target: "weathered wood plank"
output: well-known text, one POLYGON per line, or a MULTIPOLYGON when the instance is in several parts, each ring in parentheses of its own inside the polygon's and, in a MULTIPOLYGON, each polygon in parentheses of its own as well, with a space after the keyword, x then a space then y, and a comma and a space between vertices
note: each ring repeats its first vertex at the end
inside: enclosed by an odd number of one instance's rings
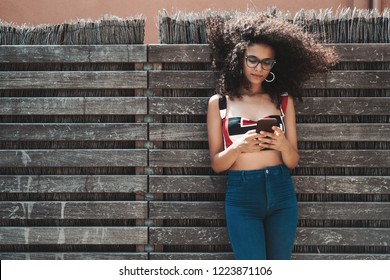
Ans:
POLYGON ((381 62, 390 61, 390 50, 388 44, 361 44, 357 43, 355 44, 324 44, 324 47, 330 48, 334 48, 339 57, 340 61, 345 62, 381 62))
POLYGON ((151 141, 207 141, 207 128, 206 124, 202 123, 190 123, 192 124, 184 123, 149 123, 149 136, 151 141))
MULTIPOLYGON (((302 103, 296 101, 296 113, 299 115, 388 115, 390 104, 390 98, 374 97, 305 97, 302 103)), ((207 114, 207 105, 209 97, 189 97, 185 98, 165 97, 150 97, 149 102, 150 114, 159 115, 203 115, 207 114)))
POLYGON ((74 123, 49 124, 25 123, 0 123, 0 140, 5 141, 42 141, 44 138, 44 141, 126 141, 147 140, 147 124, 141 123, 82 123, 84 124, 74 123))
POLYGON ((110 88, 124 89, 147 88, 147 71, 21 71, 7 72, 5 71, 0 73, 0 89, 112 89, 110 88))
MULTIPOLYGON (((361 71, 355 70, 357 71, 336 71, 319 74, 303 84, 303 88, 308 89, 375 89, 385 89, 389 88, 390 72, 386 71, 377 71, 371 70, 361 71)), ((216 74, 212 71, 170 71, 149 71, 149 87, 152 89, 213 89, 216 85, 216 74)))
POLYGON ((345 194, 343 193, 360 194, 390 194, 390 176, 371 176, 367 177, 363 176, 326 176, 326 193, 345 194))
POLYGON ((154 245, 217 245, 228 244, 228 237, 227 232, 225 227, 183 227, 171 227, 167 228, 157 227, 149 227, 149 242, 154 245))
POLYGON ((9 98, 5 97, 1 99, 0 115, 142 115, 147 114, 147 97, 21 97, 9 98))
POLYGON ((148 61, 152 63, 209 63, 212 61, 210 59, 211 51, 208 45, 202 44, 149 44, 148 47, 148 61))
MULTIPOLYGON (((323 194, 390 194, 390 176, 350 176, 346 177, 342 176, 292 176, 295 187, 297 193, 306 194, 312 193, 323 194)), ((226 176, 179 175, 149 175, 149 191, 152 193, 225 193, 226 176)))
MULTIPOLYGON (((195 63, 199 62, 206 63, 211 63, 210 57, 211 51, 207 44, 199 44, 201 45, 193 44, 158 44, 154 45, 148 45, 149 62, 158 63, 158 62, 165 63, 195 63)), ((323 44, 324 47, 329 48, 334 48, 342 62, 373 62, 390 61, 390 51, 387 44, 323 44)))
POLYGON ((130 150, 96 149, 90 149, 68 150, 63 150, 0 150, 0 167, 97 167, 142 166, 147 166, 147 149, 130 150))
POLYGON ((76 253, 52 253, 48 252, 30 253, 26 253, 4 252, 0 254, 0 259, 3 260, 148 260, 148 253, 137 253, 103 252, 94 252, 90 253, 86 252, 76 253))
MULTIPOLYGON (((297 124, 298 141, 380 141, 390 141, 390 124, 323 124, 319 123, 313 124, 302 124, 297 124)), ((207 126, 203 123, 191 123, 191 125, 184 123, 170 123, 152 124, 148 124, 150 129, 149 133, 151 141, 207 141, 207 126)))
POLYGON ((390 239, 390 228, 297 228, 297 238, 295 242, 296 245, 316 245, 339 246, 388 246, 390 239))
POLYGON ((297 260, 390 260, 390 255, 388 254, 334 254, 324 254, 322 253, 316 254, 296 253, 294 254, 293 252, 292 259, 297 260))
MULTIPOLYGON (((316 245, 339 246, 388 246, 390 239, 390 229, 386 228, 297 228, 297 234, 296 245, 316 245)), ((229 244, 226 228, 222 227, 192 227, 188 228, 176 227, 165 228, 159 227, 150 227, 150 243, 156 245, 214 245, 229 244)))
POLYGON ((209 150, 200 150, 196 149, 192 150, 166 150, 154 149, 149 151, 149 166, 154 167, 209 167, 210 165, 209 150))
MULTIPOLYGON (((318 219, 325 220, 390 220, 390 203, 380 202, 381 203, 353 202, 299 202, 299 219, 307 219, 314 220, 318 219)), ((219 201, 207 202, 185 202, 177 201, 169 202, 165 201, 163 202, 151 201, 149 205, 150 209, 149 216, 152 219, 225 219, 224 202, 219 201)))
POLYGON ((135 244, 147 244, 147 227, 0 227, 0 244, 7 245, 27 244, 31 245, 58 244, 94 244, 98 245, 111 244, 122 244, 126 245, 135 244))
POLYGON ((0 63, 138 63, 147 61, 147 45, 2 45, 0 48, 0 63))
POLYGON ((164 71, 151 70, 149 73, 149 88, 154 89, 210 89, 215 88, 216 84, 216 76, 214 72, 210 71, 164 71))
POLYGON ((300 219, 308 219, 337 220, 390 220, 390 203, 382 202, 310 202, 300 202, 299 205, 299 211, 298 211, 300 219))
POLYGON ((79 201, 75 202, 71 201, 61 202, 46 201, 42 202, 31 202, 19 201, 15 202, 7 201, 0 201, 0 215, 1 219, 31 219, 35 220, 42 219, 120 219, 146 219, 148 215, 148 207, 146 201, 133 201, 125 202, 111 201, 107 202, 99 201, 79 201))
MULTIPOLYGON (((179 252, 178 253, 164 252, 163 253, 157 252, 150 252, 150 260, 233 260, 234 256, 232 252, 214 252, 210 253, 196 252, 187 252, 183 253, 179 252)), ((390 254, 316 254, 292 253, 292 259, 297 260, 390 260, 390 254)))
POLYGON ((343 98, 335 97, 312 97, 310 98, 303 98, 303 103, 297 102, 296 105, 296 113, 299 115, 389 115, 390 100, 389 98, 373 97, 347 97, 343 98))
MULTIPOLYGON (((368 167, 372 168, 379 167, 387 168, 390 161, 390 151, 384 150, 300 150, 300 158, 299 167, 368 167)), ((179 149, 175 150, 164 150, 157 149, 149 151, 149 163, 151 167, 209 167, 210 165, 209 151, 196 149, 190 150, 183 150, 179 149)))
POLYGON ((171 97, 150 97, 148 101, 149 107, 149 113, 155 115, 207 115, 207 106, 209 98, 205 97, 183 97, 179 98, 171 97))
POLYGON ((308 89, 386 89, 390 88, 389 82, 390 80, 390 71, 383 71, 365 70, 366 71, 357 70, 355 71, 334 71, 320 74, 312 78, 303 84, 303 88, 308 89))
POLYGON ((301 159, 298 165, 300 167, 342 167, 349 168, 347 167, 356 168, 360 167, 375 168, 386 168, 389 166, 390 158, 390 151, 386 150, 301 150, 300 153, 300 157, 301 159))
POLYGON ((225 176, 208 176, 194 175, 190 176, 182 175, 149 175, 149 192, 158 194, 163 193, 225 193, 225 186, 226 180, 225 176))
POLYGON ((0 175, 0 193, 147 193, 147 175, 90 175, 86 176, 76 175, 21 175, 17 176, 13 175, 0 175))
MULTIPOLYGON (((150 255, 150 260, 233 260, 234 256, 232 252, 214 252, 210 253, 202 252, 184 252, 186 253, 178 252, 173 252, 175 253, 167 252, 151 252, 150 255)), ((0 256, 1 258, 1 253, 0 256)))
POLYGON ((326 141, 330 142, 335 141, 365 141, 363 142, 372 141, 390 141, 390 124, 377 124, 373 123, 367 124, 357 123, 351 124, 301 124, 297 124, 298 141, 326 141))
POLYGON ((172 202, 164 201, 165 202, 149 201, 149 218, 152 219, 218 219, 225 219, 225 213, 224 202, 221 201, 203 202, 198 201, 196 202, 185 201, 187 202, 177 201, 172 202))

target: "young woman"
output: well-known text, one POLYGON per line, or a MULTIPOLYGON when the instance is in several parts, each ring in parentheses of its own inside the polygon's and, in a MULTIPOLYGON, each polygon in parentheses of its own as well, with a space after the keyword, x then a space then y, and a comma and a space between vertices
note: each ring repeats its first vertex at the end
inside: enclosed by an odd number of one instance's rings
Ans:
POLYGON ((332 51, 316 43, 311 35, 305 33, 296 26, 285 21, 264 15, 248 16, 224 21, 218 18, 209 21, 209 40, 212 53, 214 69, 219 70, 217 93, 209 99, 207 122, 210 154, 212 167, 215 172, 227 171, 227 182, 225 208, 228 234, 236 259, 290 259, 296 234, 298 211, 296 195, 289 170, 297 166, 299 160, 294 103, 294 97, 300 98, 301 85, 313 74, 324 71, 336 63, 336 58, 332 51), (256 134, 257 120, 275 118, 276 123, 269 132, 263 130, 256 134))

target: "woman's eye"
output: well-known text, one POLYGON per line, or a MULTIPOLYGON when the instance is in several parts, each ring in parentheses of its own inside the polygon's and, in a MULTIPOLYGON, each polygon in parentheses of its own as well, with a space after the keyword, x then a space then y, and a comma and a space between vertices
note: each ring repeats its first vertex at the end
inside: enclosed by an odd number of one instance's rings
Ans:
POLYGON ((261 63, 264 65, 272 65, 272 61, 270 60, 265 60, 261 63))
POLYGON ((255 58, 248 58, 248 60, 252 63, 256 63, 259 61, 255 58))

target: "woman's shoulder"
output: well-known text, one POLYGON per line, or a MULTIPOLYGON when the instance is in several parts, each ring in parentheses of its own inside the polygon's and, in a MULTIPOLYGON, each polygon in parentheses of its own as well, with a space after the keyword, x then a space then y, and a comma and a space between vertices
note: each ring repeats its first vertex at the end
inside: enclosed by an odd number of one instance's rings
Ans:
POLYGON ((223 100, 226 100, 226 96, 219 94, 215 94, 209 98, 209 104, 220 104, 218 103, 223 102, 223 100))

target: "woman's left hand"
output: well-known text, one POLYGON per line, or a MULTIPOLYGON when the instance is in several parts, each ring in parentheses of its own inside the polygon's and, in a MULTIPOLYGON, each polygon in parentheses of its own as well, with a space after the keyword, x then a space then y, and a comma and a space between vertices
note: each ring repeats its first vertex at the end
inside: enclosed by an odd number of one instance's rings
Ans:
POLYGON ((260 137, 257 138, 261 141, 259 145, 263 148, 269 148, 275 150, 281 151, 286 148, 287 140, 284 133, 283 132, 279 127, 274 126, 271 128, 275 131, 273 133, 264 131, 260 131, 260 137))

